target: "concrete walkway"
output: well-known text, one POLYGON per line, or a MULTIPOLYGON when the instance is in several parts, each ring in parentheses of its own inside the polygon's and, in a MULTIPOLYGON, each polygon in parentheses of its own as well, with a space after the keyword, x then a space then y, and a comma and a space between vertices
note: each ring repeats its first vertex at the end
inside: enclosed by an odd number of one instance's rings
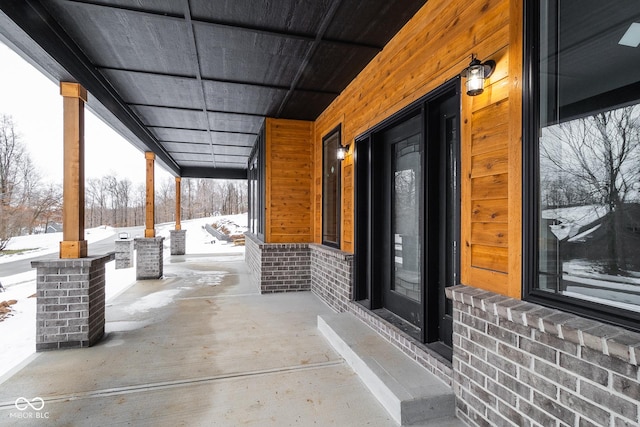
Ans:
POLYGON ((354 373, 332 349, 316 329, 316 315, 331 313, 330 309, 311 293, 261 295, 250 283, 243 257, 236 255, 174 256, 165 266, 165 278, 161 280, 139 281, 107 306, 107 336, 93 348, 40 353, 27 366, 0 385, 0 425, 25 425, 96 426, 119 425, 150 426, 262 426, 313 425, 360 426, 391 426, 396 425, 354 373))

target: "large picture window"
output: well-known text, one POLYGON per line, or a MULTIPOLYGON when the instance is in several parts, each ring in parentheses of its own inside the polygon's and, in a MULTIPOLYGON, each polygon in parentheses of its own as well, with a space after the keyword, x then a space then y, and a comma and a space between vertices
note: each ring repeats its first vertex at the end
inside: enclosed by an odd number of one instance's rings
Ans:
POLYGON ((637 327, 640 316, 640 72, 640 2, 620 0, 605 2, 594 0, 582 1, 537 0, 528 2, 528 67, 530 86, 524 104, 531 107, 526 115, 529 143, 525 144, 528 205, 525 210, 525 250, 527 254, 527 294, 531 299, 616 323, 637 327))
POLYGON ((340 248, 340 212, 341 206, 340 202, 341 192, 341 162, 337 157, 338 148, 341 147, 341 129, 339 125, 323 138, 323 179, 322 184, 323 188, 322 195, 322 236, 323 244, 340 248))

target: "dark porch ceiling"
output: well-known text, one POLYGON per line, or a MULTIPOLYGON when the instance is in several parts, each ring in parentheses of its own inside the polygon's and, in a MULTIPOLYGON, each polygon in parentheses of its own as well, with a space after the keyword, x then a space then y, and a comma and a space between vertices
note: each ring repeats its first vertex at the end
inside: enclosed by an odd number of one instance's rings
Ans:
POLYGON ((426 0, 129 0, 92 1, 74 0, 18 0, 0 2, 0 38, 55 81, 78 81, 90 92, 89 106, 140 150, 156 152, 158 159, 174 174, 187 177, 245 178, 248 157, 265 117, 314 120, 416 12, 426 0))

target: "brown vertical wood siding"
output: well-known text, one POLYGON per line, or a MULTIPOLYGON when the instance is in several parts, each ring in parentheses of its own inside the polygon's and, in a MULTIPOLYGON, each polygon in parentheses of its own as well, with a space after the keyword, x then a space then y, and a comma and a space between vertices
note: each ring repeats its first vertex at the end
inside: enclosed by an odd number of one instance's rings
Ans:
MULTIPOLYGON (((372 61, 315 122, 313 181, 313 241, 320 243, 322 232, 322 137, 338 124, 342 124, 343 142, 352 144, 356 137, 457 75, 469 64, 472 52, 481 60, 494 59, 497 64, 496 70, 489 80, 484 93, 476 97, 461 94, 461 175, 462 179, 461 194, 461 281, 465 284, 520 298, 521 258, 521 205, 522 41, 522 0, 430 0, 372 61)), ((354 252, 354 170, 353 155, 343 160, 341 249, 348 252, 354 252)))
POLYGON ((266 163, 265 167, 266 179, 265 197, 266 201, 265 224, 265 243, 308 243, 313 241, 312 203, 313 139, 313 122, 277 119, 268 118, 265 123, 266 163))

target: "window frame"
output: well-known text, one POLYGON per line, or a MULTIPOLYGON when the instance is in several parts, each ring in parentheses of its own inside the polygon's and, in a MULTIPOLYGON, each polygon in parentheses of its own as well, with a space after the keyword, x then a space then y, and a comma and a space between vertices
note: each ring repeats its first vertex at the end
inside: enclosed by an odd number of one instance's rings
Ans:
POLYGON ((248 211, 248 219, 249 231, 255 235, 259 240, 264 241, 265 219, 265 186, 266 182, 265 175, 265 129, 263 125, 260 131, 250 154, 247 166, 248 189, 249 191, 248 198, 249 202, 248 211), (252 188, 251 181, 256 182, 255 191, 252 188), (257 215, 254 218, 254 209, 257 215))
MULTIPOLYGON (((342 196, 342 161, 338 160, 337 177, 337 181, 335 193, 336 201, 335 217, 336 227, 336 241, 325 240, 325 220, 327 213, 327 207, 325 203, 326 199, 325 194, 325 180, 324 173, 327 160, 325 150, 325 145, 329 139, 337 135, 338 146, 342 146, 342 132, 341 130, 342 124, 339 124, 326 134, 322 139, 322 207, 321 230, 322 243, 323 245, 340 249, 341 245, 341 236, 342 226, 341 222, 342 196)), ((336 159, 337 153, 333 153, 334 159, 336 159)))
POLYGON ((540 48, 537 44, 539 37, 539 22, 540 2, 536 0, 525 0, 524 18, 523 107, 523 134, 522 159, 523 173, 522 248, 523 260, 522 291, 524 300, 545 306, 640 332, 640 313, 601 303, 594 302, 570 296, 548 292, 538 288, 538 267, 539 259, 538 234, 540 205, 539 200, 539 158, 540 100, 538 95, 539 85, 538 69, 540 48))

